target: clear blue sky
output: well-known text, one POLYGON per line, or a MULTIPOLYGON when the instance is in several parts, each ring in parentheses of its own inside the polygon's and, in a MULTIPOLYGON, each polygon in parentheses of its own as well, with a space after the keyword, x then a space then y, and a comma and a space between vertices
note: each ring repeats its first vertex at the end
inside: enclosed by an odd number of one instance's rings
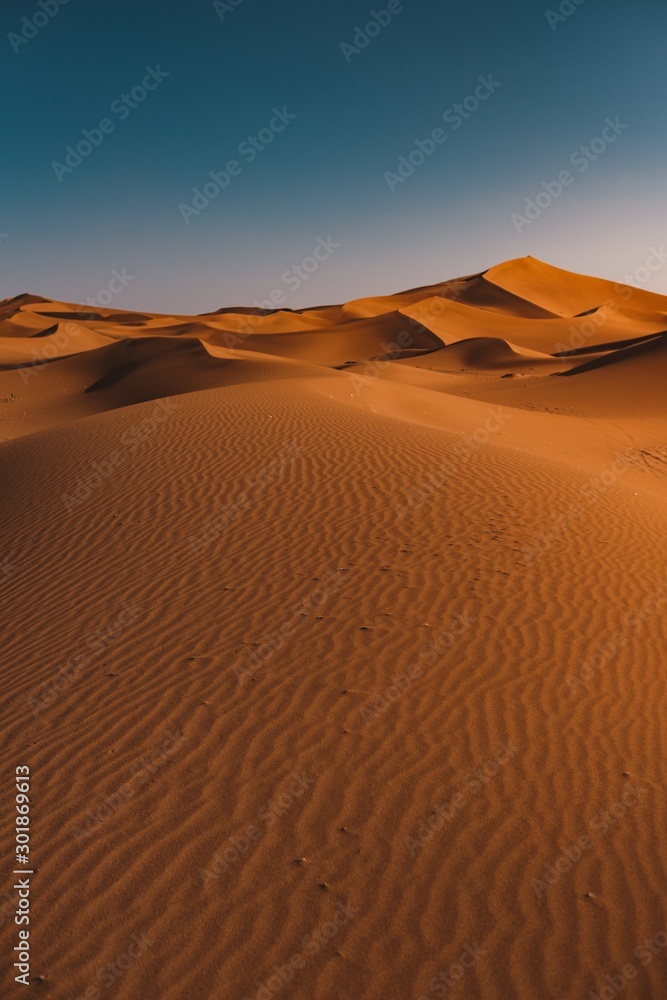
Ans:
MULTIPOLYGON (((0 297, 28 292, 83 302, 107 286, 114 268, 133 277, 112 302, 117 308, 193 313, 263 299, 279 288, 292 308, 405 288, 479 270, 510 257, 532 254, 557 265, 618 279, 640 267, 667 238, 665 193, 666 115, 664 77, 667 10, 663 0, 565 0, 559 20, 545 15, 560 5, 532 1, 392 0, 390 20, 386 0, 291 0, 235 0, 215 5, 209 0, 71 0, 60 8, 57 0, 35 0, 4 0, 1 13, 2 175, 0 214, 0 297), (339 244, 307 279, 286 284, 284 275, 310 255, 319 238, 339 244), (183 208, 230 161, 237 162, 228 184, 197 215, 183 208), (81 161, 65 160, 67 146, 75 147, 105 119, 108 131, 81 161), (475 93, 480 77, 492 78, 493 94, 468 101, 469 118, 449 110, 475 93), (540 191, 543 210, 528 226, 511 222, 540 191), (573 178, 551 204, 543 187, 566 169, 573 178), (428 157, 412 151, 438 128, 445 137, 428 157), (405 180, 395 181, 400 155, 420 163, 405 180), (611 143, 600 139, 608 118, 625 126, 611 143), (596 140, 597 158, 574 152, 596 140), (284 126, 273 109, 296 116, 284 126), (376 20, 363 38, 354 30, 376 20), (142 89, 148 66, 157 71, 142 89)), ((667 262, 644 286, 667 294, 667 262)))

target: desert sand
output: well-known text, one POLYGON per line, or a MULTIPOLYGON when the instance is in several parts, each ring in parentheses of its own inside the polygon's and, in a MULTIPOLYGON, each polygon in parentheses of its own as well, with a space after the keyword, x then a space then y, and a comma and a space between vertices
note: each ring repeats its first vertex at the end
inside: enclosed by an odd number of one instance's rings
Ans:
MULTIPOLYGON (((667 297, 523 259, 420 289, 294 312, 228 308, 195 317, 129 313, 22 295, 0 303, 0 581, 3 664, 3 774, 11 797, 17 764, 31 767, 31 981, 40 997, 126 1000, 433 1000, 535 1000, 667 997, 666 751, 667 297)), ((2 811, 6 876, 0 914, 4 957, 16 943, 12 811, 2 811)), ((1 992, 22 995, 5 960, 1 992)))

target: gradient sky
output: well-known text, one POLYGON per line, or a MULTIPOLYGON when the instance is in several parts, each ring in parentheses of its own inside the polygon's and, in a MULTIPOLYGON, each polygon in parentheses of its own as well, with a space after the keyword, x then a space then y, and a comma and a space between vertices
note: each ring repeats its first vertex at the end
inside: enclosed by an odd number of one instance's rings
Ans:
MULTIPOLYGON (((39 0, 2 0, 2 201, 0 205, 0 297, 27 292, 83 303, 108 287, 114 269, 133 277, 110 303, 116 308, 188 313, 264 300, 278 288, 291 308, 398 290, 484 269, 502 260, 530 254, 563 267, 619 280, 644 265, 653 247, 667 246, 665 167, 667 148, 664 54, 667 20, 664 0, 564 0, 573 13, 551 26, 540 1, 405 0, 401 9, 359 53, 340 50, 386 1, 233 0, 221 17, 210 0, 70 0, 36 30, 22 19, 43 21, 39 0), (179 207, 233 158, 242 168, 200 214, 185 222, 179 207), (510 217, 567 168, 575 180, 519 234, 510 217), (439 126, 447 140, 392 192, 384 176, 439 126), (115 129, 59 181, 52 165, 106 117, 115 129), (481 74, 502 84, 457 130, 442 113, 474 92, 481 74), (268 125, 276 107, 297 116, 250 163, 238 145, 268 125), (628 126, 584 171, 570 163, 570 155, 601 135, 607 117, 628 126), (283 281, 284 273, 310 255, 319 238, 340 244, 297 289, 283 281), (110 107, 157 65, 169 76, 122 118, 110 107)), ((667 294, 667 262, 643 286, 667 294)), ((51 10, 58 0, 41 0, 51 10)))

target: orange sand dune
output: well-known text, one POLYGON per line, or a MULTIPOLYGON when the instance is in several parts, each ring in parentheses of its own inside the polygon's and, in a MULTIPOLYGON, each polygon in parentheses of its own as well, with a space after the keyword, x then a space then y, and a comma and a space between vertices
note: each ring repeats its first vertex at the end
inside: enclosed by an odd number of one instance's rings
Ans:
POLYGON ((81 324, 69 323, 66 329, 57 324, 29 337, 0 336, 0 369, 15 369, 20 366, 39 365, 47 364, 54 359, 87 352, 110 343, 110 339, 81 324))
POLYGON ((461 303, 471 305, 479 309, 529 319, 544 319, 555 318, 556 314, 538 305, 529 299, 516 295, 493 283, 488 280, 488 271, 483 275, 475 275, 465 281, 449 283, 451 293, 445 296, 461 303))
POLYGON ((128 339, 46 364, 42 362, 10 371, 0 372, 0 397, 16 394, 18 405, 6 406, 0 413, 0 436, 5 439, 50 427, 54 424, 147 401, 199 390, 246 382, 292 377, 296 371, 314 376, 331 374, 328 370, 269 356, 258 357, 250 352, 219 351, 219 355, 196 339, 179 339, 142 336, 135 340, 128 339))
POLYGON ((207 319, 207 323, 215 329, 227 330, 244 334, 277 334, 306 331, 327 326, 329 322, 327 318, 309 314, 304 314, 288 311, 278 311, 264 315, 257 315, 227 312, 221 316, 207 319))
POLYGON ((345 322, 352 318, 376 316, 396 308, 407 311, 409 307, 436 297, 473 305, 480 309, 529 318, 553 318, 555 314, 534 303, 488 281, 485 274, 479 274, 413 289, 393 295, 358 299, 345 304, 340 310, 338 322, 345 322))
POLYGON ((48 304, 49 301, 40 297, 25 293, 0 301, 0 320, 4 320, 8 317, 13 316, 16 312, 29 305, 35 305, 48 304))
MULTIPOLYGON (((586 416, 613 418, 618 416, 654 418, 661 421, 665 419, 665 385, 667 378, 667 334, 601 355, 574 359, 567 359, 568 363, 545 378, 532 376, 518 381, 500 381, 460 385, 466 394, 502 404, 586 416)), ((423 364, 427 359, 419 359, 423 364)))
MULTIPOLYGON (((635 971, 621 997, 661 1000, 667 993, 667 807, 661 763, 667 750, 665 656, 667 455, 665 298, 615 289, 622 306, 597 326, 610 284, 526 259, 453 281, 341 305, 259 316, 242 308, 184 317, 102 310, 88 319, 77 305, 23 296, 0 303, 0 579, 0 636, 3 652, 2 759, 10 790, 17 764, 31 770, 32 987, 46 997, 130 1000, 434 1000, 574 1000, 600 996, 624 967, 635 971)), ((0 906, 3 955, 13 954, 16 896, 8 881, 0 906)), ((19 996, 8 961, 0 972, 0 994, 19 996)), ((15 815, 4 810, 0 839, 14 845, 15 815)))
POLYGON ((537 364, 548 364, 553 370, 562 367, 564 362, 560 359, 541 352, 518 346, 500 338, 490 337, 464 339, 453 343, 427 357, 404 362, 418 366, 427 365, 431 367, 470 367, 482 370, 502 368, 504 370, 528 366, 533 367, 537 364))
POLYGON ((526 367, 534 368, 539 365, 548 365, 551 370, 563 369, 565 362, 552 356, 525 348, 520 348, 500 338, 492 337, 480 337, 460 340, 427 355, 404 360, 400 363, 433 369, 454 370, 478 369, 483 371, 501 369, 505 371, 520 369, 526 367))
POLYGON ((618 296, 613 306, 602 307, 579 318, 533 319, 482 310, 474 306, 433 297, 401 310, 408 317, 432 331, 448 344, 465 339, 491 335, 498 338, 512 341, 524 347, 547 354, 561 354, 577 350, 590 350, 597 347, 649 336, 663 332, 667 327, 667 319, 653 313, 646 314, 622 309, 618 296))
POLYGON ((527 297, 531 301, 562 316, 575 316, 600 307, 606 299, 618 300, 619 295, 634 309, 659 311, 667 320, 667 298, 644 290, 623 285, 606 280, 579 275, 552 266, 531 257, 509 261, 491 268, 484 275, 487 281, 513 294, 527 297))
POLYGON ((301 333, 282 334, 274 333, 269 337, 262 334, 253 334, 239 338, 225 334, 206 335, 206 343, 238 347, 247 351, 255 350, 284 357, 297 358, 330 367, 337 367, 346 363, 381 356, 400 357, 437 350, 443 346, 443 342, 430 331, 412 323, 397 311, 385 315, 352 321, 333 328, 314 330, 307 338, 301 333))

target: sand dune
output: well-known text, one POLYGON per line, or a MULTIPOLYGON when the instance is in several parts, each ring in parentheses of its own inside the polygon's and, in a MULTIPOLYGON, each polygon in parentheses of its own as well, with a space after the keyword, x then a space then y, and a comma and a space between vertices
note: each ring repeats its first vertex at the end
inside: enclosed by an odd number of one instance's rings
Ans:
POLYGON ((341 306, 338 323, 357 318, 366 318, 388 312, 392 309, 399 308, 405 311, 410 307, 434 298, 434 297, 471 304, 480 309, 529 318, 552 318, 556 315, 527 299, 522 298, 487 280, 488 271, 484 274, 474 275, 409 290, 388 296, 377 296, 353 300, 341 306))
MULTIPOLYGON (((23 295, 0 304, 0 492, 1 614, 5 693, 1 712, 5 774, 25 760, 32 772, 35 910, 33 975, 42 994, 65 1000, 99 986, 98 971, 126 954, 135 934, 140 953, 112 982, 118 1000, 271 1000, 425 1000, 448 995, 474 1000, 577 1000, 599 992, 629 962, 637 969, 626 996, 659 1000, 667 993, 665 950, 655 942, 667 926, 664 852, 667 818, 661 762, 667 749, 665 665, 667 430, 664 401, 667 298, 633 291, 601 326, 593 322, 612 285, 526 259, 439 285, 317 309, 258 316, 240 307, 199 316, 100 313, 85 320, 78 306, 23 295), (573 325, 584 341, 567 357, 559 349, 573 325), (657 950, 647 963, 634 950, 648 938, 657 950)), ((0 929, 7 955, 16 941, 12 907, 5 896, 0 929)))
POLYGON ((82 353, 86 353, 109 343, 111 339, 99 334, 85 325, 69 323, 66 330, 61 329, 61 325, 57 324, 27 337, 0 336, 0 368, 7 370, 16 369, 21 366, 50 363, 54 359, 82 353))
POLYGON ((422 367, 450 370, 476 369, 481 371, 501 369, 511 370, 547 364, 553 370, 562 368, 564 364, 562 360, 540 352, 518 347, 501 338, 491 337, 465 338, 427 355, 409 359, 400 359, 402 363, 422 367))
POLYGON ((487 281, 513 294, 526 297, 533 303, 562 316, 576 316, 597 308, 607 299, 622 299, 634 309, 647 311, 652 310, 660 312, 667 318, 665 297, 634 287, 621 285, 608 280, 588 277, 554 267, 531 257, 506 262, 489 269, 484 276, 487 281))
POLYGON ((395 359, 436 350, 443 346, 443 341, 430 331, 410 323, 400 312, 394 311, 384 315, 355 320, 333 327, 312 331, 309 337, 304 338, 303 333, 250 334, 239 339, 223 334, 206 335, 206 344, 236 345, 246 350, 305 360, 328 367, 337 367, 349 362, 389 356, 395 359))
POLYGON ((559 355, 578 350, 587 350, 654 335, 666 330, 667 318, 651 312, 647 314, 622 309, 622 299, 618 295, 612 306, 602 306, 581 317, 532 319, 519 315, 482 310, 472 305, 432 298, 401 310, 408 317, 432 331, 448 344, 461 340, 491 335, 546 354, 559 355))

